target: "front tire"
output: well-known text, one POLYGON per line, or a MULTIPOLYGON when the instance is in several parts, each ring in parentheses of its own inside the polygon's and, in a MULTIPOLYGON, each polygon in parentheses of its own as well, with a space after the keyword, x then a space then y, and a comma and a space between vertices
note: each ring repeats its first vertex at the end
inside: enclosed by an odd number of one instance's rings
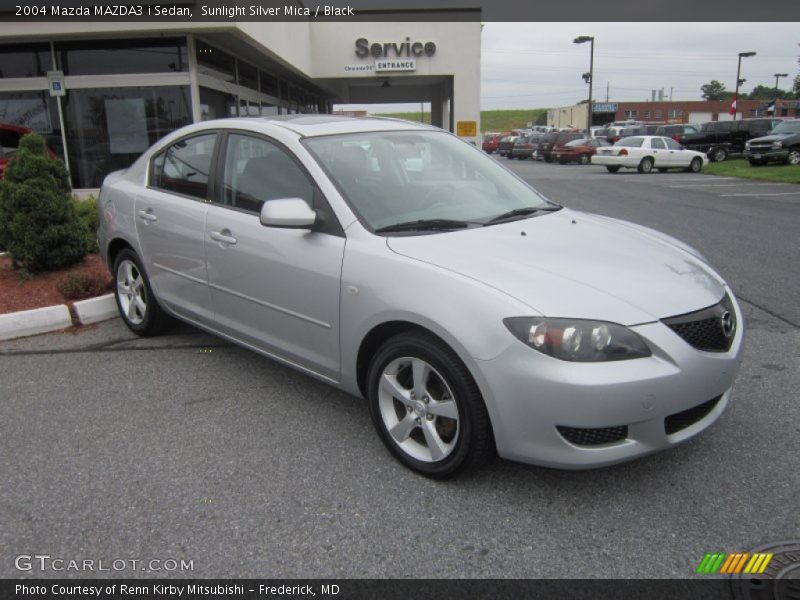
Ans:
POLYGON ((588 165, 590 162, 590 155, 586 154, 581 154, 579 160, 579 164, 582 165, 588 165))
POLYGON ((127 327, 136 334, 142 336, 151 336, 163 331, 169 323, 169 318, 157 302, 146 274, 136 253, 129 249, 124 249, 119 252, 114 262, 115 297, 120 314, 127 327))
POLYGON ((699 173, 702 168, 702 158, 695 157, 690 163, 689 168, 688 166, 688 171, 694 173, 699 173))
POLYGON ((641 160, 638 166, 639 173, 648 174, 652 172, 653 166, 653 161, 650 157, 646 157, 641 160))
POLYGON ((439 479, 447 478, 469 468, 475 468, 487 460, 493 448, 489 418, 482 397, 468 369, 453 351, 440 339, 428 332, 414 331, 397 335, 384 343, 375 355, 370 365, 367 380, 367 395, 372 419, 380 438, 392 454, 404 465, 426 476, 439 479))

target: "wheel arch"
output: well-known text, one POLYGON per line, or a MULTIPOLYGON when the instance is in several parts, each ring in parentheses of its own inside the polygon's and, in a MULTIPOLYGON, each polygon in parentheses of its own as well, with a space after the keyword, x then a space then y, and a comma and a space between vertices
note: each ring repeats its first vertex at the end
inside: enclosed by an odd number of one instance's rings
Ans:
POLYGON ((112 270, 117 257, 122 250, 127 248, 136 253, 136 250, 130 242, 123 238, 118 237, 111 240, 108 245, 106 251, 108 270, 112 270))

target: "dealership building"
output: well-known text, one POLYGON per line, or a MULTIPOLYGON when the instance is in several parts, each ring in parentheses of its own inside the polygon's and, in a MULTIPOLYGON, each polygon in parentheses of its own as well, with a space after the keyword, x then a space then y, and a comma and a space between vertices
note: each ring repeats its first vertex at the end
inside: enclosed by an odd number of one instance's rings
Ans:
POLYGON ((129 166, 146 148, 166 134, 189 123, 227 117, 331 112, 334 104, 430 103, 432 124, 476 140, 479 124, 481 25, 476 20, 444 22, 237 22, 22 22, 0 28, 0 123, 18 124, 40 133, 67 164, 74 189, 97 189, 107 173, 129 166))

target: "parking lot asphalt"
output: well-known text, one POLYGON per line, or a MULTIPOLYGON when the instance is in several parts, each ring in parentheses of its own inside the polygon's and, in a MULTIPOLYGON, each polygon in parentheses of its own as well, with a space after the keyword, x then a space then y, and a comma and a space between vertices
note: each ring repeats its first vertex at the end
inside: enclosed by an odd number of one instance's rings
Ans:
POLYGON ((595 471, 558 471, 499 461, 470 475, 442 483, 419 477, 394 462, 375 435, 364 403, 262 357, 186 327, 157 338, 137 339, 117 320, 66 333, 43 335, 0 345, 0 577, 106 576, 110 573, 17 571, 13 558, 21 554, 45 554, 66 559, 192 559, 193 572, 125 570, 111 575, 202 577, 691 577, 706 551, 743 551, 768 542, 800 537, 800 401, 800 345, 796 233, 800 224, 800 196, 723 196, 723 189, 743 193, 785 188, 734 181, 731 188, 711 187, 727 180, 681 173, 609 175, 598 168, 513 162, 509 166, 556 202, 657 227, 700 248, 730 281, 741 298, 749 329, 744 361, 729 409, 713 427, 684 446, 634 462, 595 471))

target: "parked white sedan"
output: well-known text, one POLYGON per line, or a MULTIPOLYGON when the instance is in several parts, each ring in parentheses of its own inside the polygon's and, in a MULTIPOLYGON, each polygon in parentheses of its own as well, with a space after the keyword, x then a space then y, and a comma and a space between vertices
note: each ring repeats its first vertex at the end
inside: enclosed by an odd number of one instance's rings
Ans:
POLYGON ((657 136, 632 136, 620 139, 612 147, 600 148, 591 159, 591 164, 605 165, 608 171, 614 173, 623 168, 635 168, 641 173, 650 173, 654 168, 662 172, 672 169, 685 169, 691 172, 700 172, 704 164, 708 162, 706 155, 702 153, 685 149, 672 138, 657 136))

